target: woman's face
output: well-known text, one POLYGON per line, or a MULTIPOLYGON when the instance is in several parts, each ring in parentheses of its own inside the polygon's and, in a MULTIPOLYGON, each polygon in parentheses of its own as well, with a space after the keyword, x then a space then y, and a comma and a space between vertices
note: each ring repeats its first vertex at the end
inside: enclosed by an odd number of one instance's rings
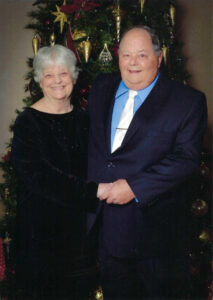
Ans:
POLYGON ((59 65, 55 63, 51 65, 43 69, 41 78, 40 83, 40 85, 43 91, 45 97, 52 100, 52 99, 59 100, 68 100, 72 92, 74 84, 71 74, 67 67, 63 65, 59 65))

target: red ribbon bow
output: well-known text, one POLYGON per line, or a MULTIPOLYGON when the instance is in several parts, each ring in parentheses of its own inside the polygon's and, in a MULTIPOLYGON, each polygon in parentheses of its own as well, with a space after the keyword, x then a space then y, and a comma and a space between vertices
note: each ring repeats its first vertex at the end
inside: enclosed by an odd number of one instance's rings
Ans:
POLYGON ((95 7, 99 7, 101 5, 93 2, 95 1, 93 0, 75 0, 73 4, 62 5, 60 8, 61 12, 68 14, 72 14, 72 13, 77 11, 78 10, 88 11, 93 8, 95 7))

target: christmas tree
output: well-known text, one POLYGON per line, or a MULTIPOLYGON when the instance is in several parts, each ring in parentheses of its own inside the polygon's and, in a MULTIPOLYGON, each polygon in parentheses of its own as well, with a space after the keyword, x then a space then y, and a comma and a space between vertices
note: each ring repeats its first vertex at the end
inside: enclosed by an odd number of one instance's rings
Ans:
MULTIPOLYGON (((163 54, 162 71, 171 78, 186 84, 190 76, 186 69, 186 60, 181 53, 182 44, 179 37, 178 27, 176 23, 177 5, 175 0, 166 0, 162 1, 156 0, 116 0, 41 0, 33 2, 34 10, 29 13, 30 22, 26 28, 33 30, 35 34, 32 43, 35 55, 40 47, 58 44, 62 44, 75 52, 81 72, 73 93, 72 101, 76 103, 80 101, 81 107, 86 107, 91 84, 95 76, 100 72, 112 72, 118 70, 118 56, 117 51, 122 32, 126 29, 138 24, 147 25, 156 31, 161 41, 163 54)), ((204 150, 200 168, 191 180, 190 184, 191 194, 189 208, 189 216, 191 223, 189 230, 189 246, 186 250, 191 259, 191 269, 192 283, 189 299, 206 298, 209 292, 208 287, 211 282, 211 248, 212 242, 210 237, 211 211, 210 203, 211 187, 210 168, 211 158, 204 150)), ((0 280, 3 294, 7 295, 13 281, 13 259, 15 251, 13 244, 15 226, 16 192, 16 179, 10 163, 10 141, 7 152, 0 163, 4 176, 4 183, 0 184, 0 196, 6 207, 5 216, 0 225, 0 280)), ((33 58, 29 58, 27 62, 29 69, 26 79, 26 91, 30 91, 30 96, 23 99, 24 106, 28 106, 41 98, 41 91, 39 85, 35 83, 33 77, 32 64, 33 58)), ((12 124, 10 130, 14 129, 12 124)))

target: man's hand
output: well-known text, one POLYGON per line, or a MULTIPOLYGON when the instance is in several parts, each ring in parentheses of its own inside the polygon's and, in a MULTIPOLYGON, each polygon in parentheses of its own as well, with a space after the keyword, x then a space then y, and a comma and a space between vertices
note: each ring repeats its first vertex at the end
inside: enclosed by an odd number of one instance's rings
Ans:
POLYGON ((99 183, 97 193, 97 197, 100 198, 104 192, 108 191, 111 187, 112 185, 112 183, 99 183))
POLYGON ((105 201, 109 204, 116 204, 121 205, 129 203, 135 196, 133 192, 125 179, 119 179, 111 184, 110 188, 109 188, 100 195, 99 199, 102 200, 107 200, 105 201))

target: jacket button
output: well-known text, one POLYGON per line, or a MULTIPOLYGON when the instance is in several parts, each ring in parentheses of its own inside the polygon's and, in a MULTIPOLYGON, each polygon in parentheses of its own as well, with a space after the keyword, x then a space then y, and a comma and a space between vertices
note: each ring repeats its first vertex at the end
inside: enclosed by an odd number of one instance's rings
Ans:
POLYGON ((107 166, 109 168, 114 167, 114 164, 111 162, 109 162, 107 166))

